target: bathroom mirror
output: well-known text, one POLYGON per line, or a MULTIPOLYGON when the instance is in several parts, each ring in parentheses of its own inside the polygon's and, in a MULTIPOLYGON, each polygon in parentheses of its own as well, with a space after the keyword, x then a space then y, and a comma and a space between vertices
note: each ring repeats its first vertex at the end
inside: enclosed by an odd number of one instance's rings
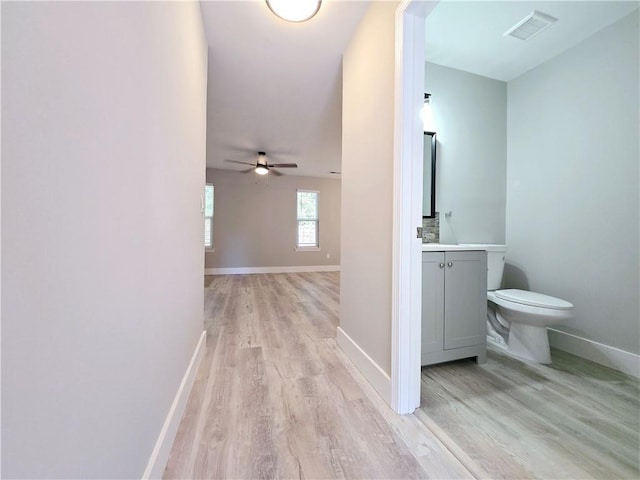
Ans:
POLYGON ((436 132, 424 132, 424 145, 423 184, 423 218, 435 218, 436 181, 436 132))

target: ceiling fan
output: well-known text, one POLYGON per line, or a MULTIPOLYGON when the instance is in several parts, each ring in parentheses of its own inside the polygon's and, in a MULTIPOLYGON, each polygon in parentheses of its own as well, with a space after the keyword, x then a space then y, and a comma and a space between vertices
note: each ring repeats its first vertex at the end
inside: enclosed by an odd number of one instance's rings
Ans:
POLYGON ((284 174, 274 169, 279 168, 297 168, 297 163, 283 163, 269 164, 266 157, 266 152, 261 151, 257 153, 257 159, 255 163, 252 163, 228 159, 224 161, 226 162, 252 166, 242 173, 246 173, 253 171, 260 175, 265 175, 270 172, 271 172, 279 176, 284 174))

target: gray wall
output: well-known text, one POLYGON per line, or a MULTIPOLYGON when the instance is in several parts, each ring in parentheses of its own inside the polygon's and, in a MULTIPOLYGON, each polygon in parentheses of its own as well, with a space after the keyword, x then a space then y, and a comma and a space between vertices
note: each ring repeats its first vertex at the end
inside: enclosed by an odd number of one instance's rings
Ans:
POLYGON ((2 24, 2 478, 140 478, 203 329, 202 245, 203 231, 200 197, 205 180, 206 50, 199 3, 2 2, 2 24))
POLYGON ((340 179, 286 175, 280 176, 256 177, 255 173, 242 173, 220 169, 207 169, 207 181, 215 186, 214 209, 214 251, 205 253, 207 268, 304 266, 329 265, 340 265, 340 179), (319 235, 320 251, 295 251, 297 238, 296 189, 319 190, 319 235))
POLYGON ((440 214, 440 243, 505 243, 506 169, 506 136, 507 88, 504 82, 427 62, 425 70, 425 91, 432 94, 431 101, 437 137, 437 162, 436 209, 440 214), (444 212, 452 212, 451 217, 446 218, 444 212))
POLYGON ((507 286, 523 286, 568 300, 575 304, 575 318, 559 328, 583 337, 634 353, 639 353, 639 176, 639 55, 638 10, 619 22, 603 30, 572 49, 516 79, 508 83, 508 155, 506 240, 510 248, 506 281, 507 286))
POLYGON ((394 76, 395 14, 397 2, 371 2, 343 57, 342 217, 341 238, 342 257, 341 272, 341 303, 340 326, 388 375, 391 370, 391 281, 393 205, 394 76))

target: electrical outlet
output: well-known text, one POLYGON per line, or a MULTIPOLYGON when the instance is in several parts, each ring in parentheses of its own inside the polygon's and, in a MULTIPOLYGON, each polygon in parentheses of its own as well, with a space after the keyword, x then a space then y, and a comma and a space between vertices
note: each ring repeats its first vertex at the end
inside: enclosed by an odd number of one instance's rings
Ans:
POLYGON ((330 259, 330 255, 332 254, 328 253, 326 255, 327 260, 328 259, 330 259))

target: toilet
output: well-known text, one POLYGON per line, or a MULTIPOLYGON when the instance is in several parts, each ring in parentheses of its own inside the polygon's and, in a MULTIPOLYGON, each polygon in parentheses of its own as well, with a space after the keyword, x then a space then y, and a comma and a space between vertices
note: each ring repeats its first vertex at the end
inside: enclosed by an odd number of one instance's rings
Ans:
POLYGON ((546 328, 560 323, 572 317, 573 305, 566 301, 538 293, 516 289, 500 289, 507 249, 507 245, 486 245, 487 254, 488 280, 487 286, 488 312, 487 326, 489 343, 502 348, 516 357, 543 364, 551 364, 550 348, 546 328))

